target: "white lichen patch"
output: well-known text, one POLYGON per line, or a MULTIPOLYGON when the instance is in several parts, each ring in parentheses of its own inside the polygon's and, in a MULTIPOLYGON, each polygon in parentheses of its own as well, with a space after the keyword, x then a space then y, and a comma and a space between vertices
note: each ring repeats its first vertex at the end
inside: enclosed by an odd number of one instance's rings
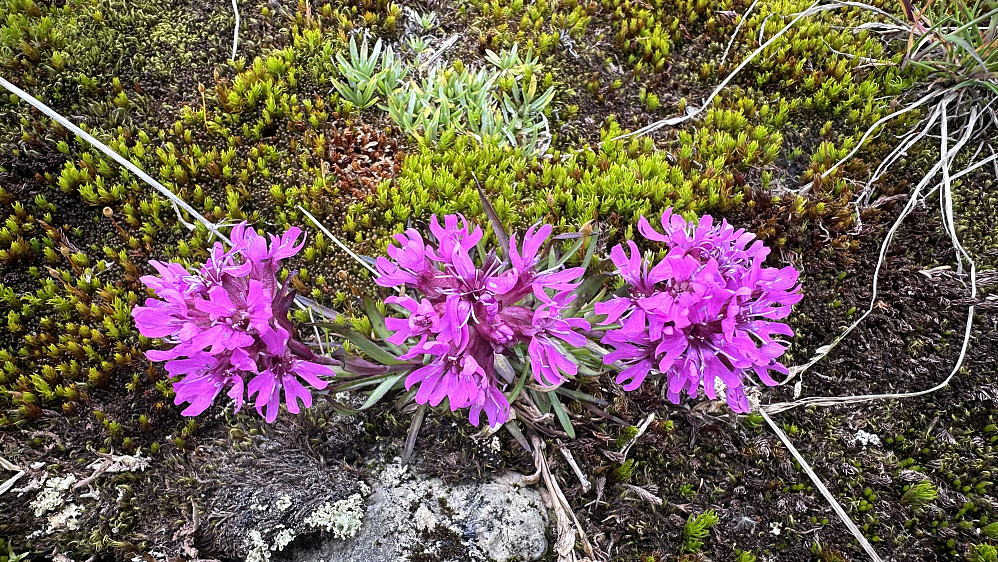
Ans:
POLYGON ((269 562, 271 556, 271 552, 261 533, 257 530, 251 530, 246 540, 248 551, 244 562, 269 562))
POLYGON ((421 504, 417 509, 414 515, 415 522, 417 530, 431 532, 437 527, 437 521, 435 516, 426 505, 421 504))
POLYGON ((310 512, 301 507, 302 500, 294 491, 267 494, 262 492, 255 494, 248 502, 247 508, 254 512, 267 512, 266 516, 258 519, 250 528, 243 527, 243 546, 245 554, 244 562, 269 562, 275 558, 285 556, 277 553, 296 548, 292 545, 301 535, 321 530, 328 532, 337 539, 346 539, 358 534, 364 515, 364 496, 370 492, 370 488, 362 482, 357 482, 360 492, 334 503, 330 501, 323 504, 313 503, 322 506, 310 512))
POLYGON ((332 534, 332 536, 341 539, 345 539, 355 536, 361 528, 364 515, 364 501, 361 494, 354 494, 347 498, 333 503, 327 503, 315 510, 304 522, 307 526, 324 530, 332 534))
POLYGON ((111 473, 130 472, 143 471, 149 468, 150 464, 150 459, 146 457, 142 457, 140 452, 138 455, 107 455, 87 466, 91 469, 111 473))
MULTIPOLYGON (((443 561, 479 562, 489 560, 500 562, 539 560, 548 552, 546 514, 541 496, 536 489, 524 485, 522 476, 510 474, 485 482, 463 485, 450 485, 439 479, 427 479, 409 472, 399 458, 374 467, 373 493, 364 497, 363 525, 360 525, 360 497, 353 495, 359 530, 348 540, 328 538, 317 555, 299 559, 303 562, 382 562, 408 560, 418 553, 443 561)), ((478 443, 487 450, 492 435, 487 435, 478 443)), ((329 516, 320 511, 319 516, 329 516)))
POLYGON ((291 507, 293 503, 291 496, 287 494, 283 494, 275 503, 275 509, 282 512, 285 511, 291 507))
POLYGON ((289 529, 283 529, 275 535, 271 550, 276 551, 281 551, 294 540, 295 534, 289 529))
POLYGON ((259 530, 254 530, 250 531, 246 540, 246 544, 248 551, 244 562, 269 562, 272 552, 281 551, 295 539, 296 535, 293 530, 285 528, 279 524, 274 530, 279 529, 273 537, 273 542, 268 546, 267 542, 259 530))
POLYGON ((43 489, 39 492, 34 501, 30 504, 34 511, 35 517, 41 517, 46 513, 56 509, 64 504, 66 500, 64 493, 78 480, 75 475, 71 474, 65 477, 52 477, 47 480, 43 489))
POLYGON ((148 562, 151 557, 156 562, 164 561, 163 562, 168 560, 169 556, 166 552, 155 550, 150 550, 140 555, 134 555, 128 562, 148 562))
POLYGON ((58 530, 76 530, 80 527, 78 517, 84 510, 84 508, 72 502, 59 511, 53 514, 48 517, 48 525, 46 533, 50 534, 58 530))
POLYGON ((862 430, 858 430, 854 437, 856 443, 861 446, 864 447, 871 445, 879 447, 882 443, 878 435, 862 430))

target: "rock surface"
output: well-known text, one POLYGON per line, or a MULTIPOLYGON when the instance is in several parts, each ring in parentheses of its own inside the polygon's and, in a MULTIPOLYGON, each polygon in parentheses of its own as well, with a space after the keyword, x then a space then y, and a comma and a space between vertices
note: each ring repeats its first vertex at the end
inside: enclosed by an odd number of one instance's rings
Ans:
POLYGON ((521 474, 510 473, 486 482, 449 486, 439 479, 425 479, 411 473, 397 459, 383 469, 372 486, 360 532, 352 539, 342 540, 333 538, 289 548, 281 557, 306 562, 401 562, 411 560, 443 562, 493 561, 497 562, 538 560, 548 551, 547 514, 538 491, 523 484, 521 474))

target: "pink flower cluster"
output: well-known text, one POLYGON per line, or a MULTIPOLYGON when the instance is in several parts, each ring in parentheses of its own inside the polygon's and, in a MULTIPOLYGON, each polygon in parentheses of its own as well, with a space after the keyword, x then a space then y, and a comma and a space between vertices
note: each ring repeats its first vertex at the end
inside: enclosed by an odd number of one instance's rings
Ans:
MULTIPOLYGON (((415 365, 404 381, 407 389, 417 387, 415 402, 437 406, 445 401, 452 411, 467 408, 470 422, 478 426, 483 412, 492 428, 507 422, 511 406, 504 391, 515 378, 509 359, 529 360, 535 383, 551 391, 579 372, 569 350, 588 344, 590 324, 568 314, 585 269, 540 266, 553 228, 534 225, 518 239, 514 233, 504 256, 482 248, 483 231, 459 215, 431 216, 429 243, 414 228, 396 236, 385 257, 377 258, 377 284, 401 290, 384 301, 404 314, 385 319, 390 344, 409 347, 399 358, 415 365)), ((667 210, 661 217, 663 232, 656 231, 643 216, 637 226, 643 238, 666 247, 662 260, 644 259, 635 241, 613 247, 610 257, 627 286, 612 299, 595 304, 595 313, 608 328, 600 341, 610 349, 602 361, 623 366, 616 380, 627 391, 638 389, 649 375, 665 375, 667 397, 677 404, 683 395, 715 397, 721 387, 732 410, 743 412, 750 410, 745 387, 752 379, 773 386, 771 372, 788 373, 779 360, 787 346, 780 338, 794 335, 783 320, 801 298, 797 269, 763 267, 769 250, 751 234, 705 216, 694 224, 667 210)), ((311 388, 325 389, 334 359, 317 356, 298 340, 288 312, 295 296, 276 279, 281 261, 300 252, 301 230, 292 227, 281 236, 261 236, 244 223, 232 228, 230 250, 216 243, 206 263, 195 273, 176 263, 150 262, 160 275, 141 278, 157 295, 131 311, 141 334, 172 345, 171 349, 147 351, 148 359, 166 362, 165 368, 175 378, 176 404, 188 404, 182 414, 195 416, 209 407, 223 391, 235 402, 236 410, 255 396, 255 409, 271 423, 276 417, 283 399, 292 414, 312 405, 311 388)), ((375 367, 358 358, 347 359, 347 366, 375 367)))
POLYGON ((660 219, 665 233, 656 232, 642 216, 638 229, 646 239, 664 244, 669 252, 657 264, 643 259, 635 242, 628 241, 630 256, 620 244, 613 248, 610 257, 628 286, 628 294, 596 305, 595 313, 606 316, 604 324, 620 323, 620 327, 608 330, 601 341, 614 350, 603 358, 607 365, 621 360, 626 367, 616 379, 627 390, 636 390, 650 373, 666 375, 668 398, 677 404, 683 392, 695 398, 701 388, 713 400, 717 381, 723 382, 729 407, 740 413, 750 409, 743 385, 751 371, 766 385, 776 385, 768 371, 789 372, 778 360, 787 347, 774 336, 793 336, 791 328, 774 320, 785 319, 801 297, 797 283, 799 272, 793 267, 769 268, 762 265, 769 251, 753 234, 734 229, 725 222, 715 226, 710 216, 703 216, 698 223, 689 223, 668 209, 660 219))
POLYGON ((289 308, 294 300, 294 293, 281 288, 277 278, 281 260, 298 254, 304 243, 296 245, 302 231, 293 227, 281 236, 269 235, 270 242, 244 223, 233 227, 230 235, 232 247, 226 252, 221 243, 216 243, 207 262, 194 274, 177 263, 150 262, 160 275, 140 279, 157 294, 132 310, 132 315, 141 334, 174 345, 170 350, 151 350, 145 353, 152 361, 166 361, 165 368, 173 376, 183 376, 174 386, 177 404, 190 403, 182 413, 189 416, 197 415, 209 407, 225 388, 239 411, 247 395, 255 400, 256 410, 270 423, 276 418, 281 402, 281 391, 290 413, 299 413, 299 401, 306 407, 311 406, 311 394, 302 381, 317 389, 324 389, 327 383, 322 377, 332 375, 327 359, 317 357, 295 338, 295 330, 289 319, 289 308))
POLYGON ((563 346, 585 347, 589 325, 584 319, 562 317, 567 306, 572 302, 583 268, 540 270, 538 255, 553 229, 548 225, 528 229, 519 248, 515 234, 511 239, 508 260, 501 259, 493 252, 478 255, 478 265, 472 257, 483 234, 479 227, 471 227, 462 216, 446 215, 442 226, 434 215, 429 228, 437 243, 428 245, 414 228, 395 236, 398 246, 389 245, 388 256, 376 260, 380 276, 375 282, 384 287, 403 287, 414 291, 419 300, 407 295, 389 297, 386 301, 408 311, 408 318, 386 318, 387 327, 396 333, 387 340, 396 345, 418 339, 401 359, 424 358, 425 365, 414 370, 406 379, 406 389, 419 385, 415 398, 418 403, 437 406, 446 398, 452 411, 469 407, 469 421, 477 426, 484 410, 490 426, 498 426, 508 420, 510 405, 502 390, 509 374, 496 367, 497 356, 510 352, 515 345, 526 342, 535 381, 545 387, 554 388, 578 372, 576 364, 569 358, 563 346))

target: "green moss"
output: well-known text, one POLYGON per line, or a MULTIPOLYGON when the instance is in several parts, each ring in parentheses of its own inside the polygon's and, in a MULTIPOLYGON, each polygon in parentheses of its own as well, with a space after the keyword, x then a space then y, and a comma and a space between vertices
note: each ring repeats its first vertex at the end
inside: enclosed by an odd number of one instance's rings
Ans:
POLYGON ((479 44, 484 48, 498 49, 511 47, 516 44, 533 49, 542 57, 552 54, 562 45, 569 45, 584 36, 597 7, 596 2, 571 0, 567 1, 542 0, 534 2, 519 0, 504 2, 497 0, 471 0, 473 10, 467 14, 471 20, 471 32, 477 35, 479 44))
POLYGON ((998 562, 998 548, 989 544, 980 544, 972 546, 966 557, 967 562, 998 562))
MULTIPOLYGON (((761 154, 741 154, 737 149, 737 140, 726 133, 681 134, 677 140, 680 156, 677 160, 669 152, 657 151, 651 139, 611 140, 622 132, 613 125, 603 133, 604 143, 597 149, 587 147, 577 152, 555 153, 548 159, 529 158, 519 149, 478 144, 466 136, 456 138, 452 146, 424 148, 406 158, 394 182, 381 184, 372 200, 348 211, 345 230, 352 234, 367 219, 376 227, 366 235, 367 239, 401 231, 407 221, 456 211, 477 218, 482 212, 473 177, 478 176, 501 220, 520 225, 543 219, 568 229, 596 219, 628 237, 639 216, 657 214, 669 206, 686 215, 723 211, 743 201, 744 191, 736 188, 730 164, 743 165, 765 157, 761 154)), ((779 135, 762 134, 767 143, 780 143, 779 135)))
POLYGON ((632 439, 636 436, 638 432, 638 428, 635 426, 626 426, 620 430, 620 434, 616 440, 616 446, 618 449, 622 448, 632 439))
POLYGON ((910 486, 904 493, 901 499, 902 503, 916 508, 923 507, 933 502, 938 497, 938 491, 932 483, 927 481, 923 481, 910 486))
POLYGON ((703 541, 709 536, 709 530, 720 520, 712 509, 697 515, 691 514, 688 519, 683 529, 683 551, 689 553, 695 553, 699 552, 703 545, 703 541))

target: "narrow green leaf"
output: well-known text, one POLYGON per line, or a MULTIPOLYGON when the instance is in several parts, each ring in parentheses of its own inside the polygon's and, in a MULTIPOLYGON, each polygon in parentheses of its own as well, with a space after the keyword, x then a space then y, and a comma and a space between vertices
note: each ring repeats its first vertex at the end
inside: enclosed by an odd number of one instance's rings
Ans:
POLYGON ((494 233, 501 247, 504 252, 504 256, 509 256, 510 244, 510 238, 506 231, 495 210, 491 204, 482 186, 474 172, 470 171, 475 182, 477 190, 479 194, 483 208, 492 225, 494 233))
MULTIPOLYGON (((603 406, 607 405, 607 402, 594 396, 579 391, 566 388, 563 386, 557 388, 556 392, 570 398, 603 406)), ((579 368, 582 368, 581 364, 579 368)))
POLYGON ((337 413, 347 416, 351 416, 356 415, 360 411, 348 408, 339 403, 333 399, 329 399, 328 401, 332 409, 337 413))
POLYGON ((396 399, 394 403, 395 409, 400 411, 408 405, 414 398, 418 390, 418 387, 414 387, 401 395, 396 399))
POLYGON ((526 389, 542 414, 545 414, 551 411, 551 404, 546 393, 538 392, 532 389, 526 389))
POLYGON ((381 339, 385 340, 391 336, 391 333, 386 329, 385 318, 373 300, 366 296, 363 299, 365 311, 371 322, 374 331, 381 339))
POLYGON ((300 324, 300 326, 307 327, 317 327, 330 330, 339 332, 339 329, 343 329, 344 325, 339 323, 322 321, 318 321, 316 322, 307 322, 300 324))
POLYGON ((519 394, 522 390, 529 375, 530 371, 529 364, 525 364, 517 383, 511 393, 507 397, 508 402, 511 404, 515 401, 519 394))
POLYGON ((957 45, 964 49, 970 56, 972 56, 986 74, 989 73, 989 69, 980 56, 976 51, 973 46, 969 44, 966 40, 958 36, 950 34, 941 35, 944 39, 957 45))
POLYGON ((567 412, 562 405, 557 397, 554 393, 549 393, 552 407, 562 426, 570 438, 575 438, 575 432, 567 412))
POLYGON ((558 267, 562 265, 570 259, 581 247, 584 242, 584 239, 580 237, 574 242, 572 246, 556 263, 554 267, 558 267))
POLYGON ((582 282, 576 290, 577 298, 569 307, 565 314, 573 314, 585 306, 593 302, 593 297, 603 289, 603 285, 610 276, 606 274, 598 274, 589 277, 582 282))
POLYGON ((382 382, 371 394, 359 409, 361 411, 368 409, 374 405, 408 375, 408 373, 401 373, 382 382))
POLYGON ((533 452, 529 444, 525 438, 515 420, 510 420, 503 426, 527 452, 533 452))
POLYGON ((599 232, 598 227, 593 227, 593 230, 589 238, 589 242, 581 267, 587 269, 594 255, 599 237, 599 232))
POLYGON ((422 423, 426 412, 428 408, 428 404, 421 404, 417 410, 414 416, 406 438, 404 451, 402 457, 402 464, 407 465, 410 459, 422 423))
POLYGON ((340 315, 335 310, 326 307, 307 297, 300 295, 296 295, 295 300, 305 307, 309 308, 318 313, 326 320, 333 320, 340 315))
POLYGON ((330 392, 334 393, 350 391, 356 390, 379 384, 385 379, 398 376, 398 374, 393 372, 387 374, 365 377, 361 379, 351 381, 347 381, 337 384, 329 388, 330 392))
POLYGON ((343 334, 349 342, 369 356, 372 360, 385 365, 397 365, 405 363, 399 360, 394 355, 382 348, 365 336, 356 331, 351 329, 344 332, 343 334))

